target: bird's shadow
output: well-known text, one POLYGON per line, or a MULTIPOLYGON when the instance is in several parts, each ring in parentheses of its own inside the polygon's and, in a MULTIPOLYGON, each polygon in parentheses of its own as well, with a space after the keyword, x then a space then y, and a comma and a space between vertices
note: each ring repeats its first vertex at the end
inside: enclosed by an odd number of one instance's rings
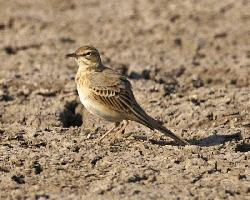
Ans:
POLYGON ((76 109, 78 105, 78 102, 76 101, 70 101, 72 102, 67 102, 64 106, 64 108, 62 112, 60 112, 59 117, 60 121, 61 121, 64 128, 70 128, 68 127, 75 126, 80 127, 83 123, 83 118, 82 114, 76 112, 76 109))
MULTIPOLYGON (((224 143, 230 141, 235 140, 237 141, 242 140, 242 137, 240 133, 234 133, 236 134, 227 135, 219 134, 208 136, 208 137, 196 140, 197 139, 188 140, 191 146, 192 145, 203 147, 205 147, 216 146, 224 143)), ((173 141, 157 140, 153 139, 149 139, 145 136, 137 135, 133 135, 136 141, 137 140, 147 141, 153 144, 161 146, 169 145, 176 146, 180 146, 177 142, 173 141)), ((243 147, 241 144, 241 148, 239 145, 235 148, 239 148, 239 150, 240 152, 242 148, 242 151, 249 151, 250 147, 250 144, 243 144, 243 147)))
POLYGON ((187 141, 192 145, 196 145, 198 146, 205 147, 216 146, 224 143, 230 141, 235 140, 237 141, 242 140, 242 137, 240 133, 237 133, 229 135, 220 134, 212 135, 202 139, 196 140, 195 139, 187 141))

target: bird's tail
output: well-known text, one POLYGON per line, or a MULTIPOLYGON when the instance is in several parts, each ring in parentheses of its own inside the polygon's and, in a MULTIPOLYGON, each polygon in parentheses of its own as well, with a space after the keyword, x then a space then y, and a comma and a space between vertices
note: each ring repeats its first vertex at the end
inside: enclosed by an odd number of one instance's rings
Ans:
POLYGON ((158 126, 154 128, 158 130, 165 135, 168 136, 178 142, 182 145, 189 145, 189 143, 183 139, 176 135, 171 131, 165 127, 161 125, 157 122, 158 124, 158 126))
POLYGON ((173 139, 178 142, 182 145, 189 145, 189 143, 173 133, 173 132, 168 129, 155 120, 147 114, 146 113, 143 109, 138 106, 135 107, 138 109, 134 110, 135 117, 137 118, 134 120, 142 124, 143 124, 149 128, 153 130, 155 129, 159 131, 165 135, 173 139))

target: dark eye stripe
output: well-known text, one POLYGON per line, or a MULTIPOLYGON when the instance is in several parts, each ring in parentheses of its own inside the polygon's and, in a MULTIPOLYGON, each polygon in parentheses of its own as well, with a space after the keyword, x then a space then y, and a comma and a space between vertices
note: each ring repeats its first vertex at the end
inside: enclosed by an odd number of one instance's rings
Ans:
POLYGON ((95 53, 93 52, 88 52, 82 55, 85 55, 83 56, 89 55, 89 56, 95 53))
POLYGON ((95 53, 96 52, 88 52, 84 54, 79 54, 77 55, 78 57, 83 56, 84 57, 88 55, 90 56, 91 55, 95 53))

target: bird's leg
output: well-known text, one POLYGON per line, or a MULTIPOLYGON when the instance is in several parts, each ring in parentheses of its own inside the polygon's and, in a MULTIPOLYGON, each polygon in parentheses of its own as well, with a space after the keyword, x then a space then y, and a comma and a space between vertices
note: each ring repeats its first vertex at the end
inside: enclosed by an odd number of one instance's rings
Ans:
POLYGON ((120 129, 118 129, 112 137, 112 141, 111 139, 112 142, 116 139, 119 134, 123 132, 129 123, 128 120, 124 120, 122 123, 122 127, 121 125, 120 129))
POLYGON ((121 122, 116 122, 114 127, 109 130, 103 135, 102 136, 98 141, 99 142, 100 142, 109 134, 121 124, 121 122))

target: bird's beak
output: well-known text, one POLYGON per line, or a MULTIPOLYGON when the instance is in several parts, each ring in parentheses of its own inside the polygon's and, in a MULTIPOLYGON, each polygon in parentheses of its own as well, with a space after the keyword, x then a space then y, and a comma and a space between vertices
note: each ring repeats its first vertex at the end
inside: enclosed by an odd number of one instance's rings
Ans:
POLYGON ((70 57, 76 58, 76 54, 75 53, 71 53, 66 55, 67 58, 70 57))

